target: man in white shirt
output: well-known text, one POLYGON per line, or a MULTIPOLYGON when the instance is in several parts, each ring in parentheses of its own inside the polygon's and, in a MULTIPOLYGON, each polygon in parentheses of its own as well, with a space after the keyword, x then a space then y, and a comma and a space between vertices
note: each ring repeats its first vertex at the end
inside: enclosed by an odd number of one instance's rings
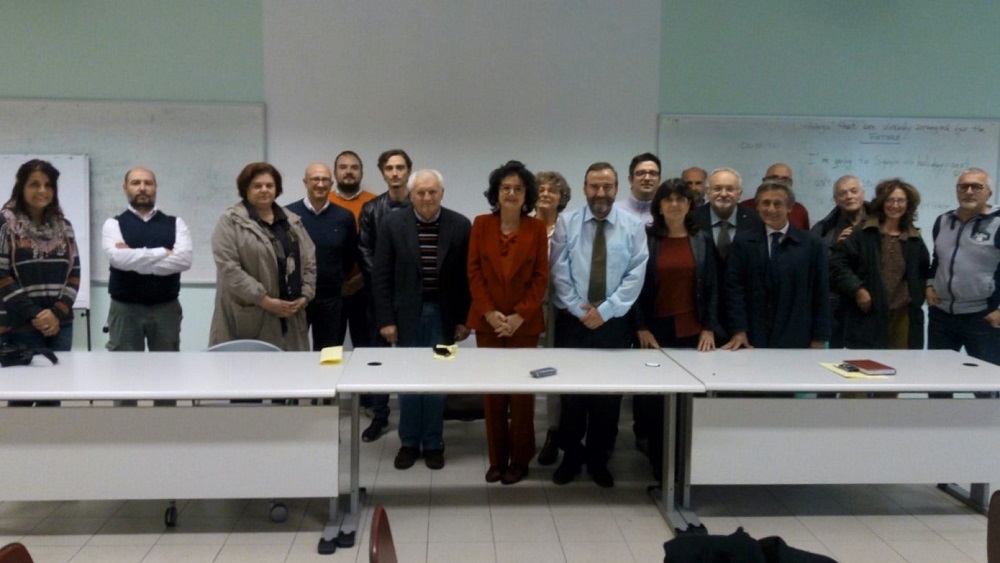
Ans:
POLYGON ((102 246, 110 264, 109 289, 111 300, 107 324, 109 335, 108 349, 112 351, 144 351, 147 347, 151 351, 178 351, 179 346, 182 312, 178 299, 180 287, 180 274, 192 266, 192 243, 188 228, 181 218, 169 216, 156 208, 157 181, 153 171, 138 166, 126 174, 123 189, 129 203, 128 209, 105 222, 102 232, 102 246))

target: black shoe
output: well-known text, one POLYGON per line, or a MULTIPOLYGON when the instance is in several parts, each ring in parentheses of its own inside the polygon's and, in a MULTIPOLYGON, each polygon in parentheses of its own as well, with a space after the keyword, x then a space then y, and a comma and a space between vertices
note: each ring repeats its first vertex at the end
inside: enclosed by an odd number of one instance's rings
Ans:
POLYGON ((394 459, 394 468, 402 470, 407 469, 413 466, 421 456, 419 448, 401 447, 394 459))
POLYGON ((554 464, 558 459, 559 451, 556 442, 556 430, 548 430, 545 441, 537 459, 539 464, 545 466, 554 464))
POLYGON ((438 449, 434 450, 424 450, 424 460, 427 467, 432 470, 438 470, 443 468, 445 464, 443 453, 443 449, 438 449))
POLYGON ((606 466, 590 467, 588 465, 588 472, 591 476, 595 484, 603 488, 612 488, 614 485, 614 480, 612 475, 608 470, 606 466))
POLYGON ((362 433, 361 437, 364 442, 373 442, 387 432, 388 428, 388 420, 381 418, 374 418, 370 424, 362 433))
POLYGON ((564 459, 563 463, 559 465, 559 466, 554 473, 552 479, 554 484, 561 485, 567 484, 574 480, 577 475, 580 471, 581 466, 578 464, 569 462, 564 459))

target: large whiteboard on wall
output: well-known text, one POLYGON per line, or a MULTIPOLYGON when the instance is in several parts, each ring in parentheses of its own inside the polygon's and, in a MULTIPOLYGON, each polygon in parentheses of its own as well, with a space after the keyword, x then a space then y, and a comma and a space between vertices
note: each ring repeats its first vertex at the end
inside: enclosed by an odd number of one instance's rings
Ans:
POLYGON ((101 230, 105 220, 122 212, 127 204, 122 188, 125 171, 137 165, 154 170, 158 183, 157 207, 166 213, 182 217, 190 228, 194 246, 193 267, 182 276, 182 282, 214 283, 216 274, 210 244, 211 233, 223 210, 239 200, 235 179, 244 164, 265 159, 265 113, 263 104, 90 101, 70 100, 0 100, 0 152, 12 153, 87 154, 90 160, 90 259, 92 280, 108 280, 108 263, 100 247, 101 230))
POLYGON ((855 175, 862 181, 869 199, 874 198, 874 187, 883 179, 900 177, 917 188, 923 198, 918 214, 918 224, 926 241, 930 244, 931 228, 937 215, 957 206, 954 184, 958 174, 969 166, 988 170, 996 180, 1000 150, 1000 121, 947 119, 901 118, 777 117, 699 116, 662 114, 659 119, 658 154, 663 162, 664 178, 677 176, 687 167, 698 166, 710 171, 715 167, 732 167, 742 175, 745 198, 752 197, 769 164, 785 162, 793 169, 795 197, 808 209, 812 223, 821 219, 833 208, 832 189, 834 182, 843 175, 855 175))
POLYGON ((7 202, 16 179, 16 172, 23 163, 33 159, 40 159, 50 162, 60 173, 58 181, 58 195, 61 208, 73 227, 80 253, 81 281, 74 308, 83 309, 90 309, 90 256, 87 250, 90 246, 90 218, 89 214, 90 172, 89 161, 86 155, 41 154, 0 154, 0 202, 7 202))

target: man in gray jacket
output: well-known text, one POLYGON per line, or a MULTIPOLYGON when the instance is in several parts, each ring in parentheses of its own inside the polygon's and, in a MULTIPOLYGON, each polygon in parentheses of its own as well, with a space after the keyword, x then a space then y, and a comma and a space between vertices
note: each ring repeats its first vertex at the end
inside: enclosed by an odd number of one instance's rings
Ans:
POLYGON ((956 186, 958 208, 943 214, 936 219, 933 229, 934 244, 930 278, 926 292, 929 309, 928 348, 960 350, 964 346, 969 356, 1000 365, 1000 235, 1000 210, 991 206, 989 201, 993 194, 991 180, 987 172, 978 168, 970 168, 960 173, 956 186))

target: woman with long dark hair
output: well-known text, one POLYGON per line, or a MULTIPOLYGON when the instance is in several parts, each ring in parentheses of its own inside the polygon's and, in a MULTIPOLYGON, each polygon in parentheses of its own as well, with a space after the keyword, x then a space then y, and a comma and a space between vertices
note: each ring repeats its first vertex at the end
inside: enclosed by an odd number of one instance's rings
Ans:
MULTIPOLYGON (((72 226, 62 212, 58 198, 59 171, 48 161, 30 160, 19 168, 10 199, 0 209, 0 296, 4 300, 0 314, 0 328, 7 343, 32 348, 47 348, 57 351, 68 351, 72 348, 73 308, 80 282, 79 253, 72 226)), ((14 406, 29 406, 32 401, 17 401, 9 403, 14 406)), ((38 401, 38 405, 58 405, 58 402, 38 401)))

